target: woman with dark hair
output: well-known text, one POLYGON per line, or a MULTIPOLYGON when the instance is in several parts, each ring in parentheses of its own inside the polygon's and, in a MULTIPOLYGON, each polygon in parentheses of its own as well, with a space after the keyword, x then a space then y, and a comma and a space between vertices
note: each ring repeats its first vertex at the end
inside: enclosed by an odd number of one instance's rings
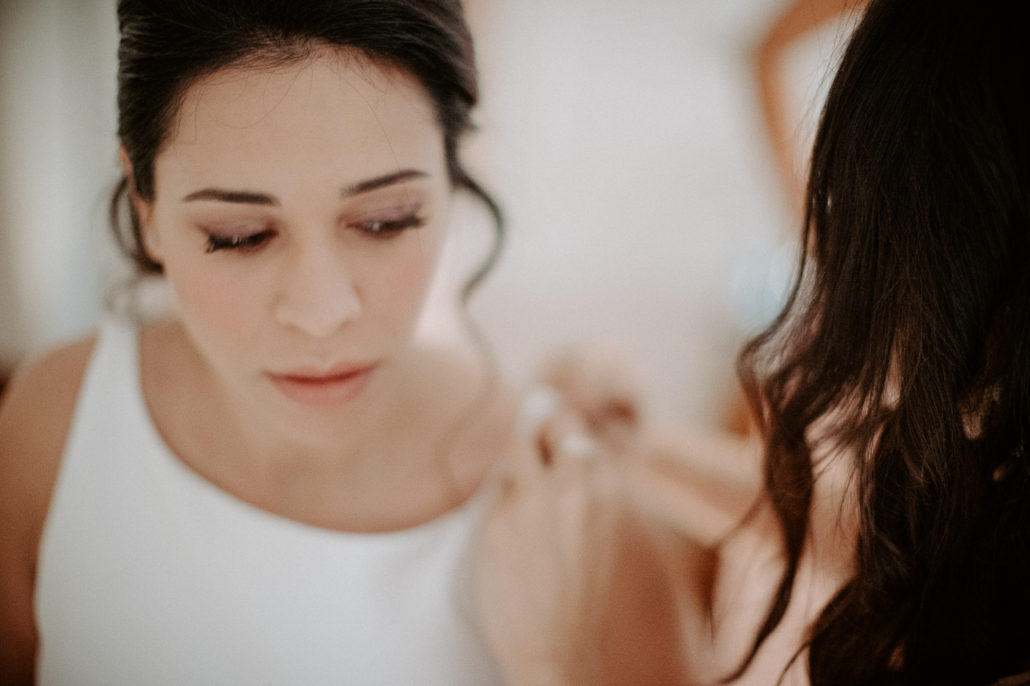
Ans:
MULTIPOLYGON (((412 335, 445 236, 454 191, 470 191, 500 220, 496 205, 463 169, 457 152, 478 96, 472 44, 459 0, 203 0, 122 0, 119 4, 119 135, 124 176, 111 204, 119 240, 141 274, 161 274, 175 295, 173 313, 150 321, 112 315, 95 338, 55 351, 19 372, 8 391, 0 419, 0 672, 5 683, 144 684, 238 683, 483 684, 497 681, 497 665, 480 635, 472 591, 470 547, 486 511, 485 495, 494 461, 511 450, 511 401, 477 357, 429 350, 412 335)), ((465 287, 466 296, 494 259, 497 248, 465 287)))
MULTIPOLYGON (((872 0, 850 40, 825 103, 815 142, 806 197, 802 261, 790 300, 773 324, 745 347, 738 363, 761 439, 764 462, 757 504, 723 540, 713 543, 748 506, 748 461, 748 443, 702 444, 679 430, 645 433, 632 451, 640 462, 665 462, 681 485, 679 502, 648 488, 638 500, 719 553, 710 612, 714 650, 709 675, 730 683, 844 685, 1030 683, 1030 280, 1030 56, 1015 2, 872 0), (736 483, 700 463, 725 463, 732 457, 744 466, 736 483)), ((607 395, 587 390, 581 377, 562 386, 587 419, 596 422, 607 395)))
POLYGON ((839 584, 815 616, 798 648, 812 684, 986 684, 1030 669, 1030 461, 1025 444, 1030 433, 1030 113, 1024 91, 1030 80, 1030 57, 1011 3, 872 1, 851 39, 825 104, 814 148, 807 194, 803 261, 793 295, 774 325, 744 348, 739 365, 765 442, 765 501, 779 523, 785 566, 747 662, 782 623, 797 595, 797 575, 818 544, 853 532, 839 584), (841 512, 819 501, 843 467, 841 512), (849 519, 843 529, 818 531, 834 516, 849 519))
POLYGON ((582 429, 574 422, 519 404, 497 380, 472 327, 461 351, 432 349, 414 332, 448 227, 453 196, 461 190, 482 201, 496 222, 496 244, 460 292, 464 301, 497 257, 502 232, 499 208, 461 166, 458 151, 478 95, 472 45, 459 0, 121 0, 118 97, 120 153, 124 174, 110 205, 116 237, 140 274, 163 278, 174 297, 168 313, 111 312, 95 336, 48 354, 17 373, 0 407, 0 679, 6 684, 435 684, 546 683, 588 673, 593 683, 677 683, 684 673, 664 565, 619 489, 585 489, 582 429), (546 529, 518 549, 522 562, 548 572, 556 532, 577 552, 566 567, 589 592, 575 596, 586 620, 555 629, 544 616, 530 625, 511 620, 541 598, 550 618, 565 611, 567 596, 551 574, 512 575, 505 563, 527 512, 534 522, 575 511, 586 526, 546 529), (553 670, 557 645, 574 647, 575 669, 553 670))
POLYGON ((1030 56, 1011 3, 873 1, 846 50, 824 109, 813 152, 807 198, 802 270, 787 307, 769 330, 745 347, 740 364, 765 441, 765 491, 782 533, 787 564, 754 648, 774 631, 791 600, 796 575, 805 553, 824 462, 845 460, 857 517, 850 572, 812 624, 803 646, 813 684, 984 684, 1030 669, 1030 460, 1026 448, 1030 419, 1030 114, 1023 92, 1030 81, 1030 56))

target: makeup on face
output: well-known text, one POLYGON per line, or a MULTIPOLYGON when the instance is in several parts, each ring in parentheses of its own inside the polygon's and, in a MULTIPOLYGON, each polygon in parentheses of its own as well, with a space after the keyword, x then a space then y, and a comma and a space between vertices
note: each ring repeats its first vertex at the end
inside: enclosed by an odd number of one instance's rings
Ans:
POLYGON ((268 377, 285 396, 301 404, 313 406, 324 406, 345 403, 355 398, 364 390, 379 365, 372 363, 353 363, 343 362, 323 370, 312 367, 299 368, 279 373, 268 373, 268 377))
POLYGON ((441 134, 433 106, 416 80, 400 73, 327 55, 277 71, 240 70, 210 78, 187 91, 176 131, 156 160, 152 229, 160 237, 165 274, 175 292, 181 317, 199 354, 247 414, 274 423, 294 409, 338 408, 366 395, 386 369, 408 349, 442 246, 452 191, 441 134))
MULTIPOLYGON (((424 171, 408 169, 365 180, 344 188, 341 194, 342 208, 339 223, 346 228, 366 237, 383 240, 395 237, 408 230, 420 228, 426 224, 424 193, 420 191, 418 181, 429 177, 424 171)), ((216 208, 213 218, 199 217, 193 221, 207 237, 206 252, 231 251, 242 253, 254 252, 278 234, 281 221, 276 214, 283 204, 274 194, 253 191, 217 188, 206 188, 189 193, 182 199, 183 203, 213 204, 216 208), (242 211, 244 216, 236 217, 232 211, 224 212, 224 205, 242 211)))

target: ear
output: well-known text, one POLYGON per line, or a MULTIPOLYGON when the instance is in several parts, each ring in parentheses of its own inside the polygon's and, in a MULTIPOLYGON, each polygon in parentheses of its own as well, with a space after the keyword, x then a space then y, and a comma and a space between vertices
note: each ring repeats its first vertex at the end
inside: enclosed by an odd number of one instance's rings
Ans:
POLYGON ((156 262, 161 263, 161 255, 160 244, 157 234, 152 225, 153 205, 151 201, 147 201, 140 197, 136 189, 132 164, 124 146, 120 146, 118 153, 128 187, 128 195, 138 221, 144 248, 150 258, 156 262))

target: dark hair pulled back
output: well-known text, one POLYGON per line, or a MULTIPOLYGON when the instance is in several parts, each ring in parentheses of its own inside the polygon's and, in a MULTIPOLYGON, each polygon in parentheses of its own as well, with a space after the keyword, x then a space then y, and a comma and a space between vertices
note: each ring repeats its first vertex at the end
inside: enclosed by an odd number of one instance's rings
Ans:
POLYGON ((801 272, 787 307, 774 324, 744 349, 739 366, 766 441, 765 483, 786 543, 786 570, 753 649, 757 649, 784 616, 808 533, 815 478, 811 427, 829 425, 850 458, 861 515, 852 576, 820 613, 805 645, 813 685, 982 684, 1030 669, 1030 300, 1030 97, 1030 57, 1016 2, 872 0, 846 51, 823 110, 811 162, 801 272))
MULTIPOLYGON (((118 85, 119 137, 134 168, 131 186, 141 198, 152 199, 154 188, 154 161, 166 140, 186 91, 197 80, 220 69, 236 65, 277 66, 305 58, 321 45, 349 49, 408 72, 420 82, 434 105, 442 133, 449 176, 455 187, 467 190, 484 202, 496 222, 496 241, 486 260, 465 285, 463 298, 478 284, 496 260, 503 236, 503 220, 498 204, 462 167, 458 154, 459 140, 472 126, 470 114, 479 97, 472 39, 459 0, 119 0, 118 15, 120 32, 118 85)), ((144 247, 138 220, 130 204, 130 227, 120 227, 121 204, 130 185, 123 177, 111 200, 112 225, 119 245, 142 273, 161 273, 161 265, 150 259, 144 247)))

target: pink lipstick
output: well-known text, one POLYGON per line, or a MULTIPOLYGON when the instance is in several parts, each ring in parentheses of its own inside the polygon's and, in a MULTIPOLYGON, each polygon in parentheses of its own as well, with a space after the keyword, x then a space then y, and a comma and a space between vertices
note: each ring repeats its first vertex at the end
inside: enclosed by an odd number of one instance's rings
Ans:
POLYGON ((269 378, 285 396, 296 402, 311 406, 325 406, 345 403, 353 399, 363 391, 376 368, 376 364, 341 364, 324 371, 319 371, 312 368, 303 368, 280 373, 268 373, 269 378))

